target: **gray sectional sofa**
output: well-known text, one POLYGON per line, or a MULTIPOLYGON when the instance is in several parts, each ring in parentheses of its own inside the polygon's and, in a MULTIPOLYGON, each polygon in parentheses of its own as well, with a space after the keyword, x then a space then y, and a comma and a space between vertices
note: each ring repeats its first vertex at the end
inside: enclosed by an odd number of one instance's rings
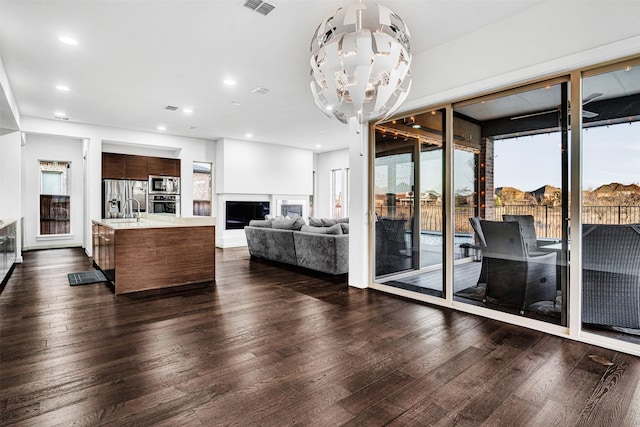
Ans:
POLYGON ((254 220, 244 228, 250 254, 252 256, 290 264, 334 275, 348 273, 348 250, 349 240, 347 219, 339 223, 334 220, 316 220, 310 217, 310 223, 315 225, 306 225, 301 218, 288 219, 283 218, 271 220, 254 220))

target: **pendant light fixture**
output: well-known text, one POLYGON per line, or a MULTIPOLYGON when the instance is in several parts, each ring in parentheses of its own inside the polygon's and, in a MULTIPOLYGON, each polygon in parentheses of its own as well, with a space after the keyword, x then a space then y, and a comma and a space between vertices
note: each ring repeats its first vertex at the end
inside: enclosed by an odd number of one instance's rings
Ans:
POLYGON ((388 8, 377 4, 367 5, 360 2, 339 9, 320 23, 313 37, 311 45, 311 88, 316 104, 328 116, 336 119, 359 131, 359 126, 369 121, 387 118, 398 109, 408 94, 411 85, 410 70, 411 60, 409 31, 402 19, 388 8))

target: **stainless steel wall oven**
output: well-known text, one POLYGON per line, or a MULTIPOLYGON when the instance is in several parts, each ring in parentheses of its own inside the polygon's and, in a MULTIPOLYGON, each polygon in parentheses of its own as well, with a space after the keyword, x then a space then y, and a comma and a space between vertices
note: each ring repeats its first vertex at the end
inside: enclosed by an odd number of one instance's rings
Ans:
POLYGON ((180 212, 180 196, 176 195, 160 194, 150 194, 148 197, 149 202, 148 213, 152 213, 157 214, 162 213, 175 215, 180 212))

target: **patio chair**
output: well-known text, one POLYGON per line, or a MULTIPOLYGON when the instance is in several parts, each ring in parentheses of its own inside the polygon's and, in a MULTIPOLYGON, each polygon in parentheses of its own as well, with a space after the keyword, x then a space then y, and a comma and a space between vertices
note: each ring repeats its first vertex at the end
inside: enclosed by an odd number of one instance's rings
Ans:
POLYGON ((466 247, 473 249, 479 252, 481 257, 481 270, 476 286, 487 283, 487 263, 483 255, 483 254, 486 249, 486 241, 480 224, 481 218, 478 216, 474 217, 470 217, 469 221, 474 232, 476 236, 477 245, 466 244, 465 243, 466 247))
POLYGON ((546 250, 540 247, 535 228, 535 221, 533 215, 512 215, 506 214, 502 216, 504 221, 510 222, 517 221, 520 225, 523 238, 526 246, 530 255, 540 255, 553 251, 551 250, 546 250))
POLYGON ((583 224, 583 233, 582 249, 583 257, 583 280, 582 321, 585 323, 625 328, 640 329, 640 224, 628 225, 617 225, 583 224))
POLYGON ((543 301, 555 301, 556 295, 556 253, 548 253, 540 255, 533 255, 529 253, 521 232, 521 228, 519 222, 485 221, 481 220, 480 224, 486 243, 486 248, 483 254, 483 259, 487 258, 487 282, 484 300, 493 299, 498 303, 518 307, 520 314, 524 314, 525 308, 536 302, 543 301))

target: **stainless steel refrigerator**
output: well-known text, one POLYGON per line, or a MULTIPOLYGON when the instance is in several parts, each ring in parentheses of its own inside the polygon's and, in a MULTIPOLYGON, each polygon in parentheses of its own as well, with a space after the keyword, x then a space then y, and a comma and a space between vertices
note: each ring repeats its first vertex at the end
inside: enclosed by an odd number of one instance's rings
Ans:
POLYGON ((104 179, 103 182, 103 218, 116 218, 123 217, 125 213, 129 215, 132 213, 137 213, 139 203, 140 212, 146 212, 147 208, 148 181, 104 179), (130 199, 137 199, 137 203, 130 199))

